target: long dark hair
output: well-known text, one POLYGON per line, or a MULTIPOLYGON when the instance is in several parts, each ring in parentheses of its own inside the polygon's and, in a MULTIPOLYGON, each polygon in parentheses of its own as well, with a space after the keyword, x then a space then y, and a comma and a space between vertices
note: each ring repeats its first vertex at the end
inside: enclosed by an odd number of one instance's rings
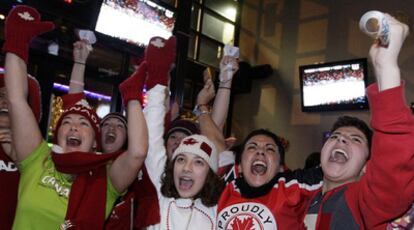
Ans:
MULTIPOLYGON (((209 168, 209 171, 203 186, 200 192, 196 194, 193 198, 195 199, 200 198, 203 205, 210 207, 215 206, 218 202, 220 196, 225 186, 223 180, 209 168)), ((176 158, 172 161, 168 161, 165 168, 164 173, 161 180, 161 193, 166 197, 181 198, 175 186, 174 182, 174 178, 173 171, 176 158)))

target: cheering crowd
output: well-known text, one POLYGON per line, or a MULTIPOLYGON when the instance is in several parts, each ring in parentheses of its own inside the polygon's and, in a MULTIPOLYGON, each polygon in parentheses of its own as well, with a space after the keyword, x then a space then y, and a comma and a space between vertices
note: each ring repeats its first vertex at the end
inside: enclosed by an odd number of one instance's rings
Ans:
POLYGON ((74 63, 71 76, 69 93, 63 97, 64 109, 54 130, 53 147, 49 146, 40 133, 38 122, 41 115, 38 84, 27 72, 29 44, 32 39, 54 29, 53 23, 42 21, 38 12, 29 6, 19 5, 11 10, 5 22, 5 70, 0 82, 0 157, 7 170, 0 170, 0 200, 5 205, 0 208, 0 229, 212 229, 385 229, 412 229, 414 192, 414 119, 404 97, 404 85, 397 62, 399 53, 409 31, 407 26, 388 15, 390 44, 386 47, 374 42, 369 53, 377 81, 367 88, 371 112, 370 126, 356 117, 342 116, 332 125, 331 134, 321 149, 320 167, 303 170, 286 170, 284 145, 278 135, 266 129, 253 130, 245 137, 237 151, 232 151, 226 144, 223 129, 227 114, 232 83, 232 77, 238 69, 238 59, 224 55, 220 64, 220 82, 216 93, 212 80, 207 78, 197 97, 197 103, 194 113, 197 117, 197 123, 188 120, 170 119, 168 104, 170 71, 176 55, 176 38, 152 37, 145 51, 143 60, 132 75, 118 86, 126 112, 126 116, 118 112, 110 113, 100 120, 83 95, 85 66, 90 50, 86 41, 75 42, 73 49, 74 63), (145 84, 147 91, 147 102, 144 108, 141 94, 145 84))

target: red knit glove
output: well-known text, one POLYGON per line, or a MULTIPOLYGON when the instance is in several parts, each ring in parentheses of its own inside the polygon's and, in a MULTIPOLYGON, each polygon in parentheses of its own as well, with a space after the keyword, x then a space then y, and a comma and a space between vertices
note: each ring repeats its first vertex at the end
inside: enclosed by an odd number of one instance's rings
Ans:
POLYGON ((142 106, 142 92, 144 85, 146 77, 147 71, 147 63, 144 61, 133 74, 119 85, 119 89, 121 94, 124 105, 126 106, 130 100, 139 100, 142 106))
POLYGON ((5 22, 5 42, 3 48, 3 52, 10 52, 15 54, 21 58, 27 63, 28 58, 29 44, 32 39, 36 36, 51 30, 54 28, 54 24, 51 22, 44 22, 40 21, 40 15, 36 9, 23 5, 20 5, 13 8, 9 13, 5 22))
POLYGON ((69 93, 62 96, 61 98, 63 102, 63 109, 65 110, 75 105, 75 104, 83 99, 86 99, 84 92, 81 92, 77 93, 69 93))
POLYGON ((157 84, 168 86, 170 68, 175 59, 176 51, 176 39, 174 35, 167 40, 163 38, 159 37, 154 37, 150 39, 148 46, 145 51, 145 60, 148 66, 148 77, 146 85, 148 90, 152 88, 157 84))

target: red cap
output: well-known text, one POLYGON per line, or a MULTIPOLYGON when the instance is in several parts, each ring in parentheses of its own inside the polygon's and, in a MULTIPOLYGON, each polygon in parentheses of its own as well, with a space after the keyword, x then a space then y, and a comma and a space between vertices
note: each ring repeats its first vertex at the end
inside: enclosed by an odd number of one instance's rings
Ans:
POLYGON ((54 143, 57 144, 57 132, 61 125, 63 119, 66 115, 71 114, 78 114, 84 116, 90 122, 95 133, 95 139, 97 143, 97 150, 100 151, 101 149, 101 143, 100 124, 100 120, 98 116, 95 112, 89 105, 87 101, 83 99, 83 100, 79 101, 74 105, 64 110, 59 119, 57 123, 54 132, 54 143))

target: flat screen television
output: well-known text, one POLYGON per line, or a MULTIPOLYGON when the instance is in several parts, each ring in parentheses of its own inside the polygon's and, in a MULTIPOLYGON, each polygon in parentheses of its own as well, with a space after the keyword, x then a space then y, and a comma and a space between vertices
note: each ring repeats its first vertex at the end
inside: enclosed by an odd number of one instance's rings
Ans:
POLYGON ((171 37, 175 23, 175 17, 174 12, 160 5, 148 0, 103 0, 96 22, 95 31, 124 41, 131 44, 139 46, 146 46, 148 43, 151 37, 158 36, 165 38, 171 37))
POLYGON ((368 102, 366 96, 365 90, 367 82, 367 58, 357 59, 326 63, 301 66, 299 68, 301 95, 301 106, 303 112, 317 112, 326 111, 349 110, 363 110, 368 108, 368 102))

